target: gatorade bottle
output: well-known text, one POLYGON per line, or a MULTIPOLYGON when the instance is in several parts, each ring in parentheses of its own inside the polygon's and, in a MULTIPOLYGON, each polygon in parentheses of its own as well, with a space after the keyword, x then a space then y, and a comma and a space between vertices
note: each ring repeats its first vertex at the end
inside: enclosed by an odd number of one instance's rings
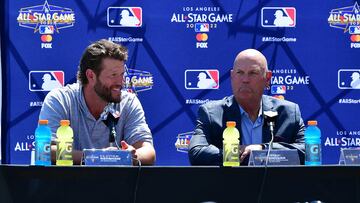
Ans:
POLYGON ((48 120, 39 120, 38 122, 38 126, 35 131, 35 165, 42 165, 47 166, 51 165, 51 152, 50 148, 51 140, 51 131, 49 127, 48 126, 48 120))
POLYGON ((71 127, 69 126, 71 121, 67 120, 61 120, 60 123, 61 126, 57 129, 57 134, 56 132, 57 138, 57 142, 56 161, 56 165, 69 166, 73 165, 72 149, 73 139, 73 131, 71 127))
POLYGON ((317 121, 313 120, 309 121, 308 122, 308 126, 305 131, 305 165, 321 165, 322 161, 321 154, 321 132, 319 128, 317 126, 317 121))
POLYGON ((240 165, 239 156, 239 140, 240 134, 236 127, 235 129, 236 124, 237 123, 233 121, 229 121, 225 123, 227 127, 224 131, 223 134, 223 166, 238 166, 240 165))

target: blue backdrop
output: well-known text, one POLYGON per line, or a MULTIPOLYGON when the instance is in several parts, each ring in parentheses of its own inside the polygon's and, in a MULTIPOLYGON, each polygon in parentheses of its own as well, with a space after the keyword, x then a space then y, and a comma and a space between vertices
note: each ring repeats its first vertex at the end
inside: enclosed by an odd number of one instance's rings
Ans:
POLYGON ((49 89, 75 82, 78 62, 85 47, 96 40, 103 38, 124 44, 129 50, 129 60, 126 64, 131 73, 127 80, 132 82, 145 111, 147 120, 153 134, 158 165, 189 165, 185 148, 195 124, 197 110, 199 105, 210 100, 220 99, 231 94, 229 73, 235 56, 240 51, 247 48, 255 48, 263 52, 268 59, 269 67, 273 72, 271 88, 265 93, 297 102, 300 106, 304 120, 317 119, 322 132, 323 154, 323 163, 334 164, 338 162, 340 148, 360 147, 360 128, 357 115, 360 115, 360 86, 356 86, 357 76, 360 72, 359 58, 360 38, 360 17, 358 1, 313 1, 309 3, 298 0, 237 1, 215 0, 197 1, 193 0, 169 1, 162 0, 152 1, 79 0, 75 1, 47 0, 19 1, 3 0, 5 15, 3 21, 5 56, 3 71, 6 86, 3 89, 6 100, 3 105, 5 113, 6 160, 8 163, 25 164, 29 163, 30 152, 33 148, 34 132, 42 102, 49 89), (204 75, 204 83, 211 82, 209 89, 203 89, 199 81, 198 75, 204 75), (53 86, 45 85, 44 76, 49 78, 53 86))

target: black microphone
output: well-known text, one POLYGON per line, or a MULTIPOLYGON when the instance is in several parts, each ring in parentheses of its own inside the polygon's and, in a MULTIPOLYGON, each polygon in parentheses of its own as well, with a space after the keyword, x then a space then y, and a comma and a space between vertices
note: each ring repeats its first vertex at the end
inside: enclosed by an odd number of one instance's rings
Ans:
POLYGON ((265 166, 267 166, 269 158, 269 155, 272 148, 274 137, 274 129, 276 118, 277 120, 278 112, 276 111, 265 111, 263 112, 264 116, 264 120, 267 124, 269 127, 271 135, 271 139, 269 143, 269 146, 266 158, 266 161, 265 166))
POLYGON ((108 127, 110 131, 109 135, 109 139, 110 147, 115 147, 115 144, 118 149, 121 149, 116 141, 116 139, 117 135, 115 126, 117 125, 118 121, 120 116, 118 112, 111 113, 110 110, 107 115, 107 116, 106 120, 103 120, 103 121, 107 127, 108 127))

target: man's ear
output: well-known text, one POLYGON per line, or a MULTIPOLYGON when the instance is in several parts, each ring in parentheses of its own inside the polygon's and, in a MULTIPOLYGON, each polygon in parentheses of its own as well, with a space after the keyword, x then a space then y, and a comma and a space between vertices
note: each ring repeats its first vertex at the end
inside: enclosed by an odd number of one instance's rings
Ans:
POLYGON ((272 72, 271 71, 267 71, 266 74, 266 79, 269 80, 270 80, 272 76, 272 72))
POLYGON ((89 82, 90 83, 94 83, 94 82, 96 79, 96 74, 91 69, 87 69, 86 72, 86 76, 89 82))
POLYGON ((272 74, 272 72, 271 71, 267 71, 266 74, 267 87, 271 86, 270 85, 272 74))

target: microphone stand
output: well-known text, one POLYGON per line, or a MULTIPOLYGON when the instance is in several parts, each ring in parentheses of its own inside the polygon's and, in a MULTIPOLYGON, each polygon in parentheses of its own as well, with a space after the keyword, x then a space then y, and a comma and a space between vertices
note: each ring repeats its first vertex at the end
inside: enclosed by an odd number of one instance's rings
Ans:
POLYGON ((270 128, 271 139, 269 143, 269 146, 268 151, 266 157, 265 167, 267 167, 269 159, 270 154, 270 150, 271 151, 273 147, 274 135, 274 124, 275 126, 274 122, 269 122, 268 124, 270 128))
POLYGON ((114 117, 112 113, 109 112, 106 120, 104 120, 104 122, 109 129, 109 139, 110 147, 118 147, 116 148, 120 150, 120 148, 116 140, 117 135, 116 131, 116 127, 115 127, 119 119, 119 117, 114 117))
POLYGON ((270 152, 273 147, 274 136, 274 132, 275 120, 278 114, 276 111, 265 111, 264 113, 263 111, 264 119, 269 121, 266 123, 268 124, 270 129, 271 139, 269 143, 269 146, 266 157, 264 173, 261 186, 260 189, 260 191, 258 195, 258 201, 256 202, 260 203, 262 201, 262 197, 266 180, 267 174, 267 168, 269 160, 270 154, 270 152))

